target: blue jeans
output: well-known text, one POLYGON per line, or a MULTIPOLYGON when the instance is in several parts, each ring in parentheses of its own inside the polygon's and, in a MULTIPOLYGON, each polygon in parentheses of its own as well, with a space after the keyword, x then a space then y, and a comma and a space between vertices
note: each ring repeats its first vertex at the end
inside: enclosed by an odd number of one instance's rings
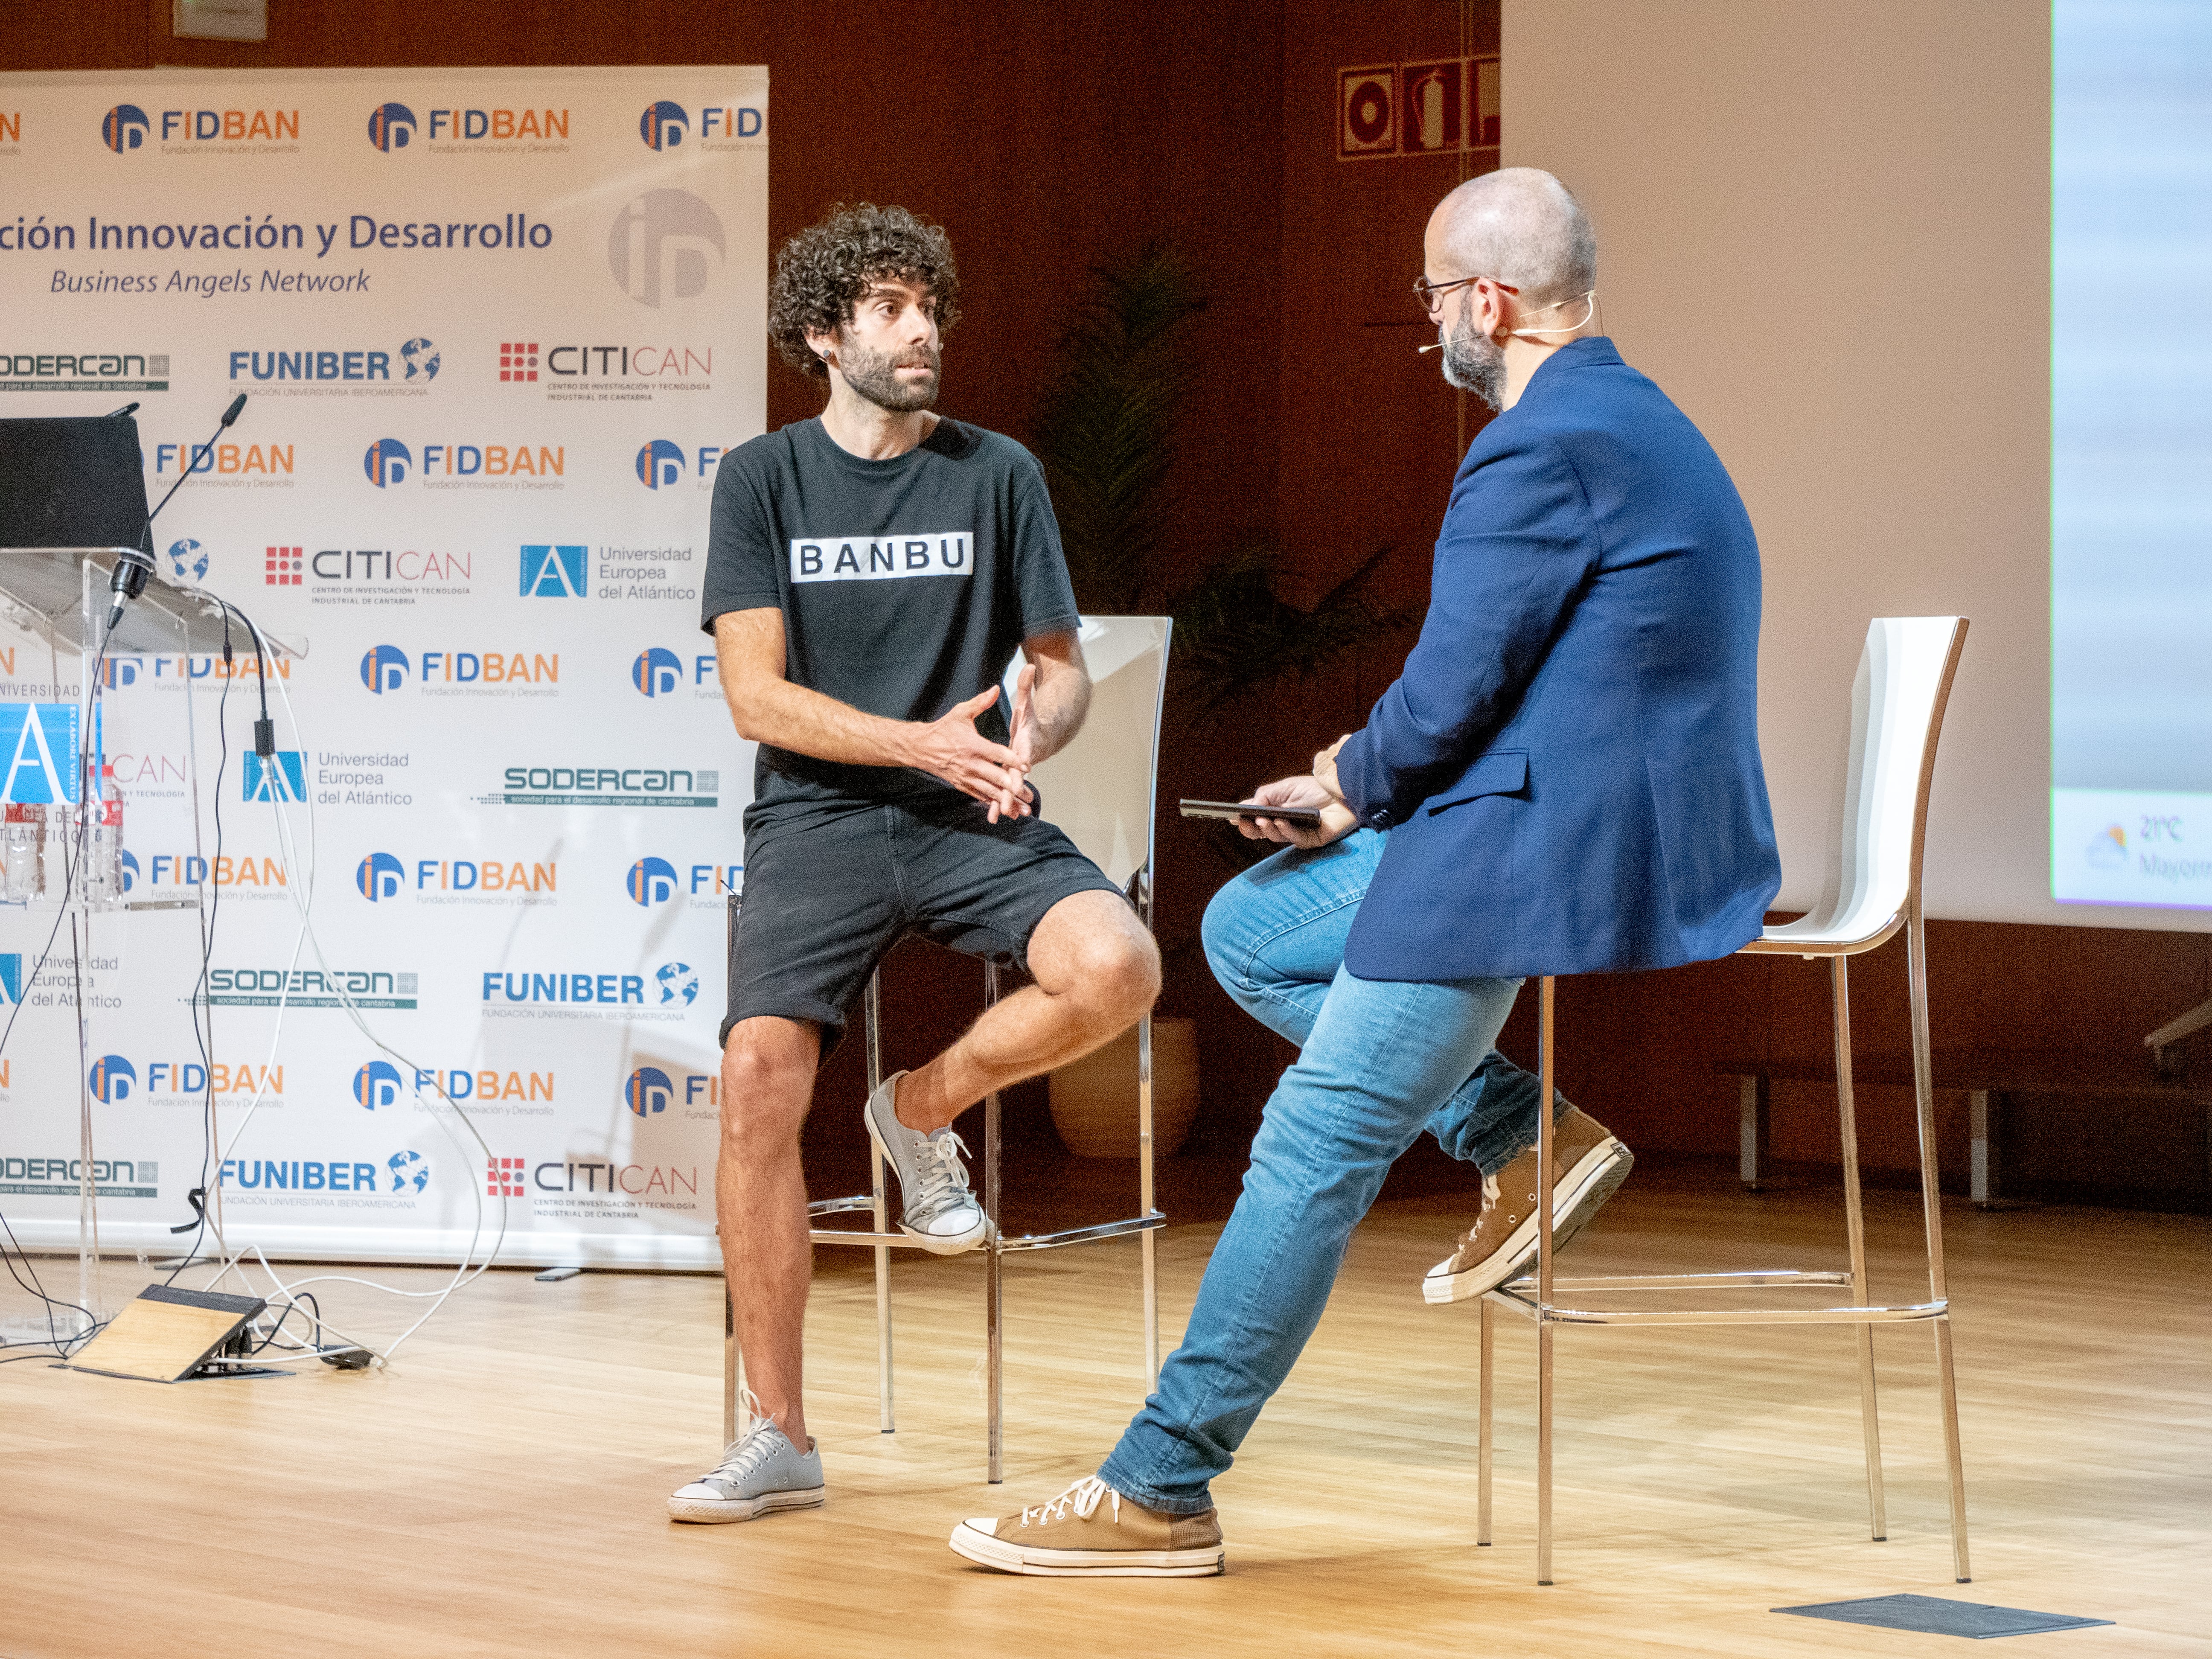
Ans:
POLYGON ((1213 1251, 1181 1346, 1164 1363, 1158 1386, 1099 1471, 1107 1486, 1153 1509, 1188 1515, 1211 1508, 1210 1478, 1224 1472, 1266 1402, 1282 1383, 1321 1316, 1352 1231, 1371 1205, 1391 1165, 1427 1127, 1448 1152, 1495 1174, 1536 1142, 1538 1082, 1498 1055, 1493 1046, 1521 983, 1513 978, 1425 983, 1360 981, 1343 968, 1345 942, 1385 844, 1382 833, 1364 830, 1320 850, 1285 850, 1223 887, 1208 907, 1203 933, 1210 966, 1233 999, 1303 1050, 1267 1103, 1239 1200, 1213 1251))

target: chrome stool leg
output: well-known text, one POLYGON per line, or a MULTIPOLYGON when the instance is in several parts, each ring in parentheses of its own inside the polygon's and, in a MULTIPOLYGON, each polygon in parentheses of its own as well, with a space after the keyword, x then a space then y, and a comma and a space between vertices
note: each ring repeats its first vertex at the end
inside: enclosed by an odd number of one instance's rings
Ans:
POLYGON ((1493 1457, 1494 1452, 1492 1400, 1494 1310, 1487 1297, 1480 1298, 1479 1380, 1477 1546, 1488 1547, 1492 1544, 1493 1457))
MULTIPOLYGON (((1140 1217, 1149 1217, 1155 1208, 1154 1132, 1152 1084, 1152 1016, 1148 1010, 1139 1019, 1138 1031, 1138 1078, 1140 1217)), ((1157 1386, 1160 1365, 1158 1308, 1158 1284, 1155 1241, 1152 1230, 1139 1233, 1144 1335, 1146 1390, 1147 1396, 1157 1386)))
MULTIPOLYGON (((878 1243, 872 1249, 878 1333, 879 1431, 885 1434, 895 1432, 893 1346, 888 1244, 878 1243)), ((864 1010, 866 1086, 871 1097, 881 1083, 880 968, 870 975, 865 990, 864 1010)), ((870 1136, 872 1229, 880 1237, 889 1233, 884 1155, 870 1136)))
POLYGON ((725 1292, 725 1329, 722 1437, 725 1449, 739 1437, 743 1390, 743 1371, 735 1326, 733 1302, 726 1283, 725 1292))
MULTIPOLYGON (((985 1264, 988 1352, 988 1483, 1003 1482, 1003 1352, 1002 1260, 1000 1222, 1001 1192, 1001 1097, 995 1090, 985 1099, 985 1264)), ((986 1007, 994 1006, 1000 997, 1000 969, 995 962, 986 963, 986 1007)))
POLYGON ((1947 1462, 1955 1579, 1960 1583, 1971 1582, 1961 1449, 1947 1296, 1933 1094, 1931 1045, 1927 997, 1927 961, 1923 914, 1917 885, 1909 896, 1906 933, 1916 1103, 1931 1301, 1946 1304, 1947 1310, 1933 1321, 1947 1462))
MULTIPOLYGON (((1851 1064, 1847 956, 1832 957, 1832 995, 1837 1060, 1838 1108, 1848 1248, 1854 1301, 1859 1306, 1870 1305, 1866 1257, 1851 1064)), ((1886 1509, 1871 1325, 1862 1323, 1856 1328, 1871 1539, 1878 1542, 1887 1539, 1886 1509)))
POLYGON ((1538 1495, 1537 1583, 1552 1584, 1552 1560, 1554 1324, 1552 1319, 1553 1277, 1553 1217, 1554 980, 1547 975, 1539 981, 1539 1182, 1538 1276, 1539 1410, 1537 1464, 1538 1495))

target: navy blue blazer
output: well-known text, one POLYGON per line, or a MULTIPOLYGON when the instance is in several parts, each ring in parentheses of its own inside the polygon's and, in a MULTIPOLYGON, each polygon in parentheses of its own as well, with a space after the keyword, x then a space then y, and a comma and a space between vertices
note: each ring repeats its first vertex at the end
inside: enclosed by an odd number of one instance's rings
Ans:
POLYGON ((1728 955, 1757 935, 1781 875, 1755 726, 1760 575, 1754 532, 1734 484, 1705 439, 1649 378, 1626 366, 1607 338, 1572 341, 1538 368, 1519 401, 1482 429, 1459 468, 1435 552, 1431 600, 1418 645, 1336 763, 1346 799, 1364 824, 1389 830, 1386 850, 1348 938, 1346 967, 1364 980, 1436 981, 1654 969, 1728 955))

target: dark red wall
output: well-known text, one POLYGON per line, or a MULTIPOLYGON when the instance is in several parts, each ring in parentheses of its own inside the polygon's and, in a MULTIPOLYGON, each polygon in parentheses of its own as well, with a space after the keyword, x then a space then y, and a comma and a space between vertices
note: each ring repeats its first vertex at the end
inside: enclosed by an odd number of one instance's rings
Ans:
MULTIPOLYGON (((173 40, 168 0, 84 0, 72 7, 15 7, 0 39, 4 69, 684 63, 767 64, 775 116, 769 228, 778 240, 837 200, 901 201, 950 228, 967 282, 967 319, 947 348, 947 410, 1024 436, 1066 308, 1091 264, 1159 238, 1187 254, 1213 297, 1199 328, 1205 370, 1170 492, 1193 546, 1272 535, 1286 549, 1295 599, 1310 599, 1382 546, 1385 593, 1416 602, 1453 462, 1482 413, 1441 384, 1411 296, 1426 212, 1462 173, 1454 158, 1340 162, 1332 144, 1337 68, 1497 49, 1497 0, 1462 9, 1425 0, 1040 5, 1012 0, 920 0, 876 9, 787 0, 714 4, 482 0, 439 7, 344 6, 274 0, 266 46, 173 40)), ((1666 975, 1581 981, 1562 987, 1561 1069, 1566 1088, 1642 1147, 1724 1156, 1735 1145, 1735 1085, 1714 1067, 1727 1054, 1817 1053, 1827 1041, 1825 972, 1794 959, 1742 958, 1666 975)), ((2055 1049, 2135 1062, 2143 1030, 2212 994, 2212 943, 2202 935, 1939 923, 1929 931, 1938 1046, 2055 1049)), ((1234 868, 1206 836, 1169 814, 1162 818, 1161 930, 1170 951, 1165 1009, 1200 1018, 1207 1104, 1199 1150, 1238 1149, 1284 1058, 1282 1046, 1236 1012, 1212 985, 1190 943, 1205 898, 1234 868)), ((1218 793, 1302 766, 1310 750, 1358 722, 1411 640, 1381 640, 1326 685, 1287 686, 1202 721, 1172 716, 1162 794, 1218 793)), ((2039 1109, 2041 1166, 2062 1184, 2204 1201, 2203 1123, 2154 1112, 2095 1114, 2057 1101, 2039 1109)), ((973 1009, 976 975, 922 948, 894 964, 890 1064, 917 1060, 973 1009)), ((1860 960, 1854 982, 1865 1050, 1903 1049, 1902 944, 1860 960)), ((1832 1155, 1833 1113, 1809 1085, 1777 1089, 1777 1151, 1811 1158, 1832 1155)), ((1866 1153, 1875 1166, 1910 1162, 1909 1120, 1902 1091, 1867 1091, 1866 1153)), ((854 1043, 824 1079, 841 1146, 860 1075, 854 1043)), ((810 385, 778 368, 770 380, 771 425, 814 412, 810 385)), ((1942 1103, 1948 1168, 1962 1167, 1963 1104, 1942 1103)), ((1508 1051, 1528 1055, 1526 1006, 1508 1028, 1508 1051)))

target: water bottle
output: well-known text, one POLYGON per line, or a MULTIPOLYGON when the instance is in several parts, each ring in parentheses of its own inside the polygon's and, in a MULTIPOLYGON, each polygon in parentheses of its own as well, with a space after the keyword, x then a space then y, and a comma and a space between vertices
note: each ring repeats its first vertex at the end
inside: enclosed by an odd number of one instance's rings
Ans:
POLYGON ((125 879, 123 859, 123 802, 109 767, 101 768, 100 795, 89 849, 87 874, 90 884, 89 895, 97 908, 111 910, 125 904, 125 879))
POLYGON ((42 893, 58 902, 69 890, 69 866, 74 856, 72 810, 69 803, 58 801, 31 806, 39 822, 42 893))
POLYGON ((0 830, 0 882, 4 882, 4 898, 13 902, 27 902, 40 896, 40 875, 39 823, 32 817, 40 810, 34 805, 11 802, 5 809, 4 828, 0 830))

